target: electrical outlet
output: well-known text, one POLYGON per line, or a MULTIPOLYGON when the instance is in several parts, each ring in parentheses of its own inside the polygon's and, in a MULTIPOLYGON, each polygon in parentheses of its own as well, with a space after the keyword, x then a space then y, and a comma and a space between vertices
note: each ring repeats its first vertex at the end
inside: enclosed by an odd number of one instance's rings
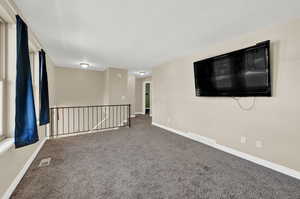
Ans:
POLYGON ((242 136, 240 142, 243 144, 245 144, 247 140, 248 139, 244 136, 242 136))
POLYGON ((258 148, 262 148, 263 146, 263 145, 262 141, 258 140, 256 142, 256 147, 258 148))
POLYGON ((170 123, 171 121, 170 117, 169 119, 168 117, 167 122, 170 123))
POLYGON ((121 99, 124 100, 127 98, 125 96, 121 96, 121 99))

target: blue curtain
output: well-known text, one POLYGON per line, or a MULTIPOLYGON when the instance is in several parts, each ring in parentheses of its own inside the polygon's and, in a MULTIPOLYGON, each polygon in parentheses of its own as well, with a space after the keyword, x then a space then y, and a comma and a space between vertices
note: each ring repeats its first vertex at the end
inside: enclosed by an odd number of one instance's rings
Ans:
POLYGON ((34 100, 32 82, 30 63, 28 44, 28 35, 27 26, 21 18, 17 14, 16 18, 17 32, 17 61, 16 68, 17 66, 16 89, 16 96, 15 130, 15 144, 16 148, 22 147, 36 142, 39 140, 38 135, 36 120, 34 100))
POLYGON ((40 62, 39 69, 39 78, 40 104, 40 116, 39 118, 40 122, 40 126, 43 125, 48 124, 49 122, 49 102, 48 85, 48 81, 46 65, 46 60, 45 53, 42 49, 39 53, 39 64, 40 62))

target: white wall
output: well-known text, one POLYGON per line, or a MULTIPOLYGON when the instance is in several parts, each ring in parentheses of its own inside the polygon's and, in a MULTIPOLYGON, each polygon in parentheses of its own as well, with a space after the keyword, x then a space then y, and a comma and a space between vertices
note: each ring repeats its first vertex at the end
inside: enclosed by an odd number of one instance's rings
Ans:
POLYGON ((55 92, 56 98, 56 102, 55 102, 57 106, 76 106, 81 105, 83 106, 88 105, 100 105, 104 103, 104 85, 105 81, 104 72, 79 69, 58 67, 55 67, 55 73, 56 83, 55 92))
MULTIPOLYGON (((154 68, 152 77, 153 89, 153 122, 186 132, 192 132, 216 140, 218 143, 296 170, 300 171, 300 160, 299 155, 300 147, 299 143, 300 137, 300 125, 299 121, 300 105, 299 101, 300 93, 300 20, 294 20, 287 24, 274 27, 268 28, 221 43, 212 46, 204 50, 193 56, 177 59, 154 68), (272 98, 262 97, 256 98, 256 104, 253 110, 249 111, 244 111, 239 108, 235 101, 231 98, 220 97, 216 98, 202 97, 195 97, 193 62, 249 46, 265 40, 271 40, 271 59, 274 96, 272 98), (255 145, 256 141, 262 141, 263 147, 257 149, 255 145), (241 136, 246 136, 247 140, 246 144, 240 144, 241 136)), ((252 98, 242 98, 241 103, 247 106, 252 102, 252 98)))
POLYGON ((131 105, 131 114, 133 115, 135 112, 135 93, 136 81, 136 77, 133 75, 128 75, 128 98, 129 102, 131 105))
POLYGON ((128 70, 115 68, 109 68, 105 70, 106 74, 105 90, 106 100, 107 98, 106 104, 129 104, 128 89, 128 70))

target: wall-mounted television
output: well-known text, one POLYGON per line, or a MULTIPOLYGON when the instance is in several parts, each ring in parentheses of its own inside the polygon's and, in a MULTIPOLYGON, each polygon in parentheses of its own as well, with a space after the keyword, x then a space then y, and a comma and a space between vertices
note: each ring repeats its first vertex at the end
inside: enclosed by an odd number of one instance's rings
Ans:
POLYGON ((194 63, 194 72, 195 80, 196 96, 221 96, 236 97, 259 96, 272 96, 271 87, 270 55, 270 41, 264 41, 253 46, 225 54, 199 61, 194 63))

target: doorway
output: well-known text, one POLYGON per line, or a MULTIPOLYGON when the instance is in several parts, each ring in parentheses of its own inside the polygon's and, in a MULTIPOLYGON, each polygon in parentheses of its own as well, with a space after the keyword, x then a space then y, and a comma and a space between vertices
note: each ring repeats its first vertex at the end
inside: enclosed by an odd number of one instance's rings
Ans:
POLYGON ((150 116, 151 114, 151 82, 147 81, 145 83, 144 81, 143 88, 143 110, 144 114, 150 116))

